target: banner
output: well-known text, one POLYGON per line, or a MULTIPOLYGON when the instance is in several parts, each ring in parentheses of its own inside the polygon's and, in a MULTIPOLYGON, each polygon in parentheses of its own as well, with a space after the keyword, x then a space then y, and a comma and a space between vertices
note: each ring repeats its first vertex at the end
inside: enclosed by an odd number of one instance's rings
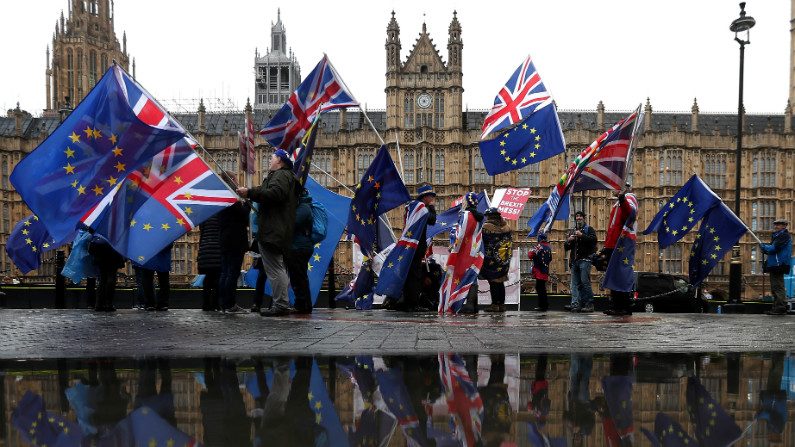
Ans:
POLYGON ((524 207, 528 200, 531 193, 530 188, 500 188, 495 191, 492 201, 492 206, 496 206, 499 210, 503 218, 507 220, 518 220, 524 207))

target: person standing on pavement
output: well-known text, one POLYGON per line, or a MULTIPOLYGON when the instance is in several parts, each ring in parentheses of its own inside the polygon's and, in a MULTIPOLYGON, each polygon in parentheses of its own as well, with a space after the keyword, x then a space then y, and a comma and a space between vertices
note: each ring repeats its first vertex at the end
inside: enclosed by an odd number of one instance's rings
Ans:
POLYGON ((221 252, 220 237, 221 231, 219 218, 217 214, 204 221, 199 227, 200 231, 198 255, 197 257, 198 269, 198 273, 205 275, 202 285, 202 292, 203 300, 202 311, 215 311, 220 310, 218 291, 218 286, 221 268, 221 252))
MULTIPOLYGON (((626 183, 624 189, 615 193, 617 199, 611 209, 604 247, 600 255, 604 258, 604 266, 609 265, 610 259, 619 239, 627 227, 634 233, 637 219, 636 219, 638 208, 638 199, 631 191, 631 185, 626 183)), ((605 314, 615 316, 632 316, 631 303, 632 292, 627 291, 611 290, 610 308, 604 311, 605 314)))
POLYGON ((171 251, 173 247, 173 242, 159 252, 143 265, 137 265, 133 260, 133 268, 135 269, 138 292, 143 299, 143 308, 147 311, 167 311, 168 307, 170 291, 170 282, 169 273, 171 269, 171 251), (158 281, 158 290, 156 295, 154 289, 154 277, 157 273, 158 281))
POLYGON ((97 302, 94 310, 100 312, 115 312, 114 299, 116 288, 118 270, 124 266, 125 260, 110 244, 107 239, 97 234, 93 234, 89 246, 89 253, 93 256, 93 261, 99 271, 98 287, 97 292, 97 302))
POLYGON ((236 191, 242 197, 251 199, 259 204, 258 227, 257 235, 264 268, 271 282, 273 291, 273 304, 271 308, 260 312, 262 316, 279 316, 288 314, 290 309, 288 295, 288 275, 284 259, 289 253, 292 243, 296 212, 298 201, 297 181, 292 170, 293 164, 287 152, 278 148, 270 157, 269 171, 260 187, 251 188, 239 187, 236 191))
POLYGON ((480 273, 480 277, 488 281, 492 304, 488 310, 492 312, 505 312, 505 283, 508 279, 508 273, 513 250, 512 231, 509 224, 501 215, 497 207, 491 207, 484 213, 486 220, 483 226, 482 232, 485 257, 483 266, 480 273))
POLYGON ((571 277, 571 305, 566 309, 575 312, 593 312, 593 294, 590 277, 591 265, 591 256, 596 250, 596 234, 594 229, 586 223, 584 211, 576 211, 575 216, 575 228, 571 230, 564 244, 565 250, 570 250, 569 262, 571 277))
POLYGON ((532 274, 535 281, 535 287, 538 298, 538 306, 534 309, 535 311, 546 312, 549 307, 547 291, 547 284, 549 277, 549 268, 552 258, 552 252, 546 233, 539 233, 537 237, 538 243, 533 249, 528 252, 529 258, 533 261, 532 274))
POLYGON ((295 297, 294 306, 296 313, 307 314, 312 313, 312 305, 307 266, 314 250, 314 245, 311 237, 313 225, 312 198, 308 191, 304 188, 300 196, 296 212, 294 236, 290 252, 285 258, 291 287, 295 297))
POLYGON ((772 240, 770 244, 760 244, 761 249, 767 256, 764 270, 769 274, 770 278, 771 289, 774 296, 774 303, 772 309, 765 313, 769 315, 787 315, 787 300, 784 282, 784 275, 789 272, 792 254, 792 238, 788 231, 788 221, 781 219, 774 220, 774 231, 772 235, 772 240))
MULTIPOLYGON (((465 314, 477 314, 479 309, 478 306, 478 295, 479 291, 478 286, 478 282, 474 281, 468 292, 465 302, 461 309, 460 313, 465 314)), ((478 210, 479 200, 478 194, 473 192, 469 192, 464 195, 464 200, 465 212, 469 212, 474 219, 478 222, 483 222, 485 215, 478 210)))
POLYGON ((236 291, 244 256, 249 246, 248 239, 248 220, 251 206, 240 200, 231 206, 224 208, 218 215, 220 227, 220 263, 221 267, 218 288, 219 300, 223 313, 241 313, 246 311, 236 303, 236 291))
MULTIPOLYGON (((417 247, 414 253, 405 283, 402 300, 398 301, 394 306, 395 310, 408 311, 416 311, 419 305, 423 282, 424 261, 428 250, 427 237, 427 226, 436 224, 436 213, 435 204, 436 194, 433 189, 432 185, 426 183, 418 186, 416 201, 420 201, 424 203, 428 210, 428 218, 425 226, 417 239, 418 243, 417 247)), ((411 204, 406 209, 411 209, 411 204)))

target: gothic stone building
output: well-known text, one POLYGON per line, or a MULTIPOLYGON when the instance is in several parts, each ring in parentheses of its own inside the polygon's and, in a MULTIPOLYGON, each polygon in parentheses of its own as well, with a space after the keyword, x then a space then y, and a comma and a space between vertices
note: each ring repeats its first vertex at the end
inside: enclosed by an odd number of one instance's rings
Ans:
MULTIPOLYGON (((559 110, 567 146, 567 153, 493 178, 486 173, 477 144, 486 110, 462 110, 462 68, 463 49, 462 28, 454 13, 448 29, 447 52, 443 57, 424 25, 406 57, 402 58, 400 29, 393 13, 386 30, 385 75, 386 110, 365 111, 387 144, 411 191, 422 182, 431 182, 439 193, 438 208, 443 210, 464 192, 511 186, 530 188, 532 195, 519 221, 513 223, 522 261, 522 272, 530 273, 526 252, 536 242, 526 238, 527 220, 544 201, 566 165, 602 132, 631 111, 607 111, 601 101, 594 110, 559 110)), ((630 179, 640 200, 639 228, 645 228, 659 208, 694 172, 700 175, 728 204, 733 202, 736 137, 736 115, 701 113, 696 102, 684 113, 657 112, 646 99, 644 131, 634 152, 630 179)), ((788 103, 783 115, 744 115, 740 217, 764 240, 769 239, 774 217, 794 218, 795 184, 790 166, 795 166, 795 135, 792 131, 792 112, 788 103)), ((336 192, 348 195, 372 160, 381 141, 366 122, 362 109, 327 113, 322 117, 314 161, 318 167, 332 175, 313 172, 318 181, 336 192)), ((0 221, 0 246, 4 243, 13 225, 29 212, 8 183, 8 175, 20 158, 36 147, 57 124, 57 118, 36 118, 17 108, 0 120, 0 190, 2 194, 0 221)), ((248 108, 238 113, 207 113, 202 104, 196 113, 175 115, 213 155, 222 170, 238 168, 237 132, 243 129, 244 115, 251 112, 256 125, 263 126, 273 112, 248 108)), ((664 251, 659 250, 654 235, 639 237, 635 270, 686 274, 692 234, 664 251)), ((765 292, 761 253, 750 235, 741 239, 745 298, 756 298, 765 292)), ((606 192, 597 191, 575 196, 574 208, 585 210, 601 241, 604 237, 611 200, 606 192)), ((196 230, 180 239, 175 246, 173 269, 177 281, 187 281, 195 274, 198 234, 196 230)), ((551 289, 561 292, 568 292, 568 275, 562 241, 570 223, 556 222, 550 238, 553 246, 553 270, 557 278, 551 289)), ((707 280, 709 290, 728 290, 728 254, 707 280)), ((334 258, 337 274, 351 274, 351 243, 342 241, 334 258)), ((263 178, 271 148, 258 138, 257 178, 263 178)), ((53 273, 50 263, 39 271, 29 274, 31 280, 48 280, 53 273)), ((388 215, 397 233, 401 230, 403 210, 395 210, 388 215)), ((16 270, 1 250, 0 270, 16 270)))

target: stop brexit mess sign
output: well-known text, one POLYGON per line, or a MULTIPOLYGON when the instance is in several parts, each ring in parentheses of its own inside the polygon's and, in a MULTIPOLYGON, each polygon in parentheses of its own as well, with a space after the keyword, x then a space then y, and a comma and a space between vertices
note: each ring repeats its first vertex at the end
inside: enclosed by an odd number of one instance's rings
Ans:
MULTIPOLYGON (((506 188, 497 206, 503 218, 509 220, 518 220, 525 205, 530 195, 530 190, 525 188, 506 188)), ((503 191, 497 190, 495 193, 495 198, 503 191)))

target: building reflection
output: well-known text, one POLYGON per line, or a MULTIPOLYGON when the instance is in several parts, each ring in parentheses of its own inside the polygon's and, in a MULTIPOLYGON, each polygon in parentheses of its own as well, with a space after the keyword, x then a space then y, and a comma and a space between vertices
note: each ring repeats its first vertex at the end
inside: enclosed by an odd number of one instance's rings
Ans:
POLYGON ((0 447, 31 446, 31 434, 43 431, 42 425, 31 426, 36 416, 20 417, 20 405, 37 395, 43 402, 45 416, 62 417, 96 445, 109 438, 118 446, 136 437, 141 425, 156 420, 147 433, 158 446, 160 438, 200 442, 205 445, 310 445, 314 444, 363 446, 442 445, 530 446, 539 445, 594 446, 623 445, 649 446, 661 422, 706 445, 716 442, 715 431, 725 436, 742 432, 742 445, 795 445, 795 434, 789 417, 795 395, 795 358, 782 352, 755 354, 586 354, 456 355, 405 357, 368 356, 323 358, 268 357, 189 359, 109 359, 0 362, 0 447), (714 423, 720 430, 707 430, 714 423))

